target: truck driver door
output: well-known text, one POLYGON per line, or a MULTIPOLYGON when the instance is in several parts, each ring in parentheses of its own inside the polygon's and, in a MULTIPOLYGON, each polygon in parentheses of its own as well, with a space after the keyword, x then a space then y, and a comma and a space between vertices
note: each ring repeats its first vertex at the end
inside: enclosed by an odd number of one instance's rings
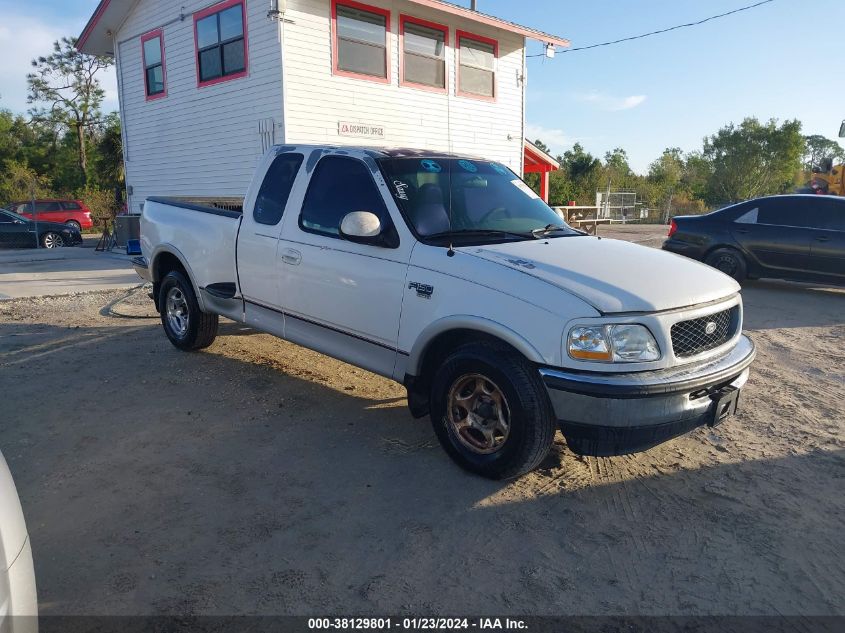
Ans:
POLYGON ((285 313, 285 338, 292 341, 337 357, 385 376, 391 376, 396 359, 400 314, 408 264, 413 243, 400 217, 392 218, 389 209, 396 206, 383 193, 375 178, 381 180, 374 163, 369 165, 359 159, 341 155, 323 156, 315 167, 299 214, 287 213, 278 252, 281 265, 279 300, 285 313), (368 211, 378 216, 383 229, 405 237, 395 239, 394 247, 354 243, 340 237, 339 228, 345 215, 359 211, 368 211))

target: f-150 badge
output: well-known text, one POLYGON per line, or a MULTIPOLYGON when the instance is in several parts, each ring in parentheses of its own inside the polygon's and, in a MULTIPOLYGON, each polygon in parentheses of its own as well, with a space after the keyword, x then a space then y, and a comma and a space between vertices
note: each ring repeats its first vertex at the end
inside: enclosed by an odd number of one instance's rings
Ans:
POLYGON ((416 290, 417 296, 426 299, 430 299, 433 294, 434 290, 433 286, 416 282, 410 282, 408 286, 409 290, 416 290))

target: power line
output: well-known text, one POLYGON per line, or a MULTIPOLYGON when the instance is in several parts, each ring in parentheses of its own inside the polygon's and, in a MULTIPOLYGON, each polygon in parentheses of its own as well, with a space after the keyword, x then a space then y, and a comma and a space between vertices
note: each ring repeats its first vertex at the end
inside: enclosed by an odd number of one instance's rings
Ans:
MULTIPOLYGON (((754 4, 746 6, 724 13, 708 17, 699 21, 679 25, 643 34, 607 42, 599 43, 591 45, 557 51, 561 53, 568 53, 598 48, 641 39, 661 34, 680 29, 696 26, 718 19, 756 8, 769 3, 774 2, 774 0, 763 0, 754 4)), ((528 55, 526 57, 546 57, 545 53, 528 55)))

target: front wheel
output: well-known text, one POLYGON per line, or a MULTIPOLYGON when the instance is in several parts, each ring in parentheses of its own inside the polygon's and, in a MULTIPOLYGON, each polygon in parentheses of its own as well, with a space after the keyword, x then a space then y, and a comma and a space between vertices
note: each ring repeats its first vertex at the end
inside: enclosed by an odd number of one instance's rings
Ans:
POLYGON ((159 294, 159 305, 162 324, 168 338, 175 347, 185 351, 193 351, 203 349, 211 345, 216 338, 219 322, 218 315, 201 311, 192 285, 185 275, 177 271, 172 271, 165 276, 161 283, 159 294))
POLYGON ((449 356, 436 373, 432 382, 431 417, 435 432, 444 449, 454 461, 467 470, 491 479, 515 478, 536 468, 548 453, 553 441, 556 423, 546 391, 535 368, 511 348, 496 343, 478 342, 462 346, 449 356))
POLYGON ((47 232, 42 236, 41 241, 42 246, 47 249, 51 249, 60 248, 64 246, 64 242, 62 237, 59 233, 53 232, 47 232))

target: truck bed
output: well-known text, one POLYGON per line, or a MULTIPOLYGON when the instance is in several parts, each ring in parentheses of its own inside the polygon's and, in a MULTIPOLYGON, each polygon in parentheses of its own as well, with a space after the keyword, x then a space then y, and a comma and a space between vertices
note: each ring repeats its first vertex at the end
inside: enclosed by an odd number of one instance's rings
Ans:
POLYGON ((230 287, 237 291, 236 242, 243 213, 206 205, 202 205, 171 198, 154 197, 147 199, 141 221, 142 251, 151 263, 162 249, 176 253, 193 280, 197 290, 201 292, 210 287, 230 287))

